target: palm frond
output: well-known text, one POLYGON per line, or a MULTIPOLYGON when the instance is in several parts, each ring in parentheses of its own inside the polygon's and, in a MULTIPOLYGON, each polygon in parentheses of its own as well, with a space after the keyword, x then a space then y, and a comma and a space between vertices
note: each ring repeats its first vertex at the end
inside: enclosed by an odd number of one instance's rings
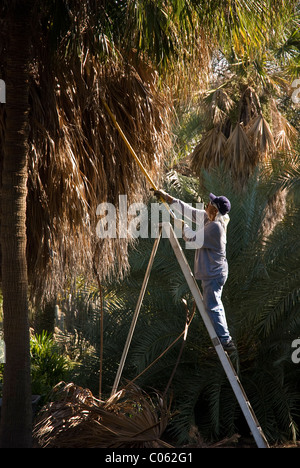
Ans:
POLYGON ((40 448, 142 448, 159 447, 163 448, 172 447, 160 439, 171 416, 166 402, 158 394, 151 397, 136 386, 132 386, 125 391, 121 391, 105 401, 97 400, 89 390, 78 387, 73 384, 66 384, 62 383, 55 387, 56 400, 42 409, 34 429, 33 435, 36 442, 40 448))
POLYGON ((230 170, 236 179, 236 180, 243 184, 245 179, 247 180, 252 170, 255 166, 255 161, 253 157, 253 148, 243 127, 239 122, 233 130, 226 143, 225 152, 225 169, 230 170))
POLYGON ((272 121, 273 133, 275 142, 276 150, 285 154, 287 160, 289 155, 294 155, 295 151, 298 134, 297 130, 275 107, 272 113, 272 121))
POLYGON ((195 148, 191 156, 191 166, 194 172, 198 175, 201 171, 201 169, 206 169, 218 166, 222 161, 224 156, 226 139, 219 127, 215 127, 204 134, 199 144, 195 148))
POLYGON ((247 131, 247 135, 252 139, 254 147, 260 155, 265 156, 274 152, 276 147, 273 135, 271 131, 268 123, 261 113, 252 120, 249 124, 247 131))
POLYGON ((118 194, 126 194, 130 203, 143 200, 148 197, 145 181, 139 169, 129 155, 101 104, 100 93, 105 94, 111 108, 143 163, 155 179, 159 173, 166 141, 170 141, 167 128, 161 128, 168 122, 159 110, 159 102, 132 68, 125 73, 124 65, 117 66, 110 62, 103 65, 87 57, 83 76, 79 68, 81 63, 74 64, 75 73, 59 70, 57 78, 60 84, 59 92, 40 98, 38 89, 34 83, 32 89, 33 106, 32 113, 33 122, 31 140, 32 156, 29 163, 30 174, 28 204, 28 236, 29 266, 31 282, 35 291, 47 289, 38 282, 48 278, 48 292, 53 294, 49 279, 54 279, 53 287, 62 285, 64 280, 62 264, 75 272, 79 265, 88 273, 96 253, 96 265, 101 278, 124 271, 128 268, 128 239, 106 239, 100 244, 96 237, 96 209, 99 202, 108 201, 118 207, 118 194), (36 109, 43 112, 43 119, 39 125, 35 125, 37 120, 36 109), (45 276, 36 274, 38 269, 50 273, 45 276), (129 100, 124 93, 125 88, 133 100, 129 100), (84 247, 84 255, 80 257, 81 247, 84 247))

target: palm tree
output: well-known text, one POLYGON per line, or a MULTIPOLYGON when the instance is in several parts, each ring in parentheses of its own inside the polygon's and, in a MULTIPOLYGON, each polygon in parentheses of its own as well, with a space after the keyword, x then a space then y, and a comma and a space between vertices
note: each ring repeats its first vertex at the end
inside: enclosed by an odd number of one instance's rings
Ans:
MULTIPOLYGON (((93 264, 100 279, 119 269, 127 269, 127 241, 108 240, 101 244, 91 232, 95 232, 97 204, 105 200, 116 203, 119 193, 127 193, 129 203, 142 199, 145 193, 144 182, 134 162, 130 160, 120 139, 101 103, 100 96, 105 96, 118 121, 130 136, 130 142, 134 146, 147 169, 157 175, 166 150, 170 144, 169 131, 169 104, 155 88, 156 76, 150 62, 147 68, 151 73, 146 82, 128 60, 124 60, 114 41, 115 29, 125 22, 113 16, 113 23, 101 3, 59 2, 33 2, 32 16, 27 11, 26 20, 34 18, 35 30, 28 30, 33 53, 30 71, 28 75, 30 113, 28 118, 30 126, 23 140, 29 145, 26 160, 28 167, 27 226, 27 259, 30 290, 38 305, 43 299, 51 299, 64 283, 65 277, 78 270, 78 265, 86 273, 90 272, 93 264)), ((0 50, 5 78, 9 58, 6 54, 7 48, 3 46, 0 50)), ((14 379, 6 372, 4 407, 8 404, 9 382, 14 379)), ((5 140, 6 128, 5 113, 1 115, 1 140, 5 140)), ((2 24, 10 13, 10 3, 1 8, 2 24)), ((23 330, 27 337, 19 342, 28 346, 28 327, 25 323, 23 330)), ((5 292, 5 324, 9 318, 6 308, 7 296, 5 292)), ((13 349, 7 345, 7 356, 13 356, 13 349)), ((4 46, 8 36, 2 35, 1 39, 4 46)), ((27 309, 23 303, 23 313, 27 318, 27 309)), ((29 390, 24 384, 23 390, 28 396, 29 390)), ((5 162, 5 155, 1 153, 1 159, 5 162)), ((3 267, 7 258, 3 254, 3 267)), ((1 177, 5 178, 5 166, 1 177)), ((3 428, 7 424, 3 417, 3 428)), ((28 97, 24 92, 23 99, 28 97)))
POLYGON ((28 310, 28 290, 26 248, 26 203, 28 171, 27 167, 29 124, 28 120, 29 106, 29 94, 28 90, 30 53, 29 26, 31 19, 31 2, 18 1, 11 4, 8 19, 9 42, 6 69, 6 76, 7 96, 5 141, 2 174, 1 201, 1 238, 2 260, 2 282, 4 321, 4 337, 6 345, 6 360, 4 374, 3 399, 1 415, 1 434, 0 443, 2 448, 28 448, 31 444, 31 416, 30 365, 28 310))
POLYGON ((292 152, 296 131, 281 112, 278 103, 284 96, 290 94, 289 86, 293 78, 292 70, 299 57, 299 18, 296 4, 292 3, 285 8, 280 2, 263 2, 255 6, 249 1, 249 9, 254 8, 255 21, 249 21, 248 15, 243 15, 241 10, 242 2, 232 2, 236 4, 230 14, 232 32, 229 44, 224 37, 224 45, 215 58, 215 67, 213 71, 211 89, 204 92, 200 105, 204 106, 205 125, 200 139, 191 156, 192 169, 198 174, 202 168, 210 169, 224 162, 226 170, 230 170, 239 184, 243 186, 258 163, 268 160, 279 153, 285 153, 285 158, 292 152), (260 13, 265 12, 270 8, 262 23, 260 13), (275 16, 277 7, 280 11, 280 18, 275 16))
MULTIPOLYGON (((35 18, 37 27, 32 37, 35 55, 30 78, 30 115, 28 203, 28 234, 27 255, 31 290, 36 298, 46 293, 46 299, 51 299, 62 285, 66 276, 77 270, 79 263, 87 275, 91 265, 94 261, 99 276, 103 278, 112 273, 125 271, 128 266, 126 240, 106 240, 101 244, 90 233, 95 231, 97 203, 109 201, 117 205, 119 193, 127 193, 129 203, 145 198, 147 191, 143 178, 132 161, 100 102, 100 96, 105 96, 122 127, 130 137, 130 141, 150 172, 158 175, 163 160, 170 147, 170 122, 173 104, 157 91, 158 77, 170 83, 171 77, 177 77, 172 85, 173 92, 183 81, 184 73, 191 75, 197 59, 199 68, 206 70, 210 54, 205 48, 211 41, 207 33, 216 13, 220 19, 220 35, 233 24, 236 28, 236 18, 228 4, 231 21, 226 25, 222 2, 209 6, 205 3, 198 8, 193 2, 142 2, 128 1, 107 5, 90 2, 44 2, 43 7, 36 3, 35 18), (122 21, 125 16, 130 21, 122 21), (107 185, 107 173, 110 181, 107 185), (180 69, 173 64, 180 64, 180 69), (43 274, 36 274, 39 269, 43 274)), ((259 12, 255 4, 251 4, 249 10, 258 23, 259 12)), ((236 3, 239 13, 238 17, 242 16, 242 4, 236 3)), ((2 57, 5 65, 5 57, 3 48, 2 57)), ((252 23, 242 23, 241 28, 252 23)))
MULTIPOLYGON (((6 4, 1 7, 1 19, 8 34, 1 36, 2 44, 1 50, 7 87, 7 102, 1 123, 1 139, 5 144, 1 157, 2 195, 2 282, 4 301, 4 324, 7 359, 4 377, 1 441, 2 446, 30 446, 31 414, 27 272, 31 290, 35 298, 41 299, 41 290, 53 298, 53 284, 63 280, 67 270, 60 267, 67 261, 70 271, 81 263, 90 271, 96 239, 90 232, 95 224, 97 204, 105 199, 114 202, 119 193, 128 193, 129 200, 141 198, 143 191, 142 179, 132 161, 127 157, 110 120, 100 103, 100 95, 105 94, 119 121, 125 119, 128 132, 132 130, 132 144, 138 142, 141 158, 146 166, 158 173, 158 162, 168 140, 166 129, 168 108, 163 109, 162 99, 145 85, 134 69, 119 59, 103 32, 98 38, 97 44, 87 42, 87 36, 92 33, 91 15, 80 1, 69 10, 64 2, 40 4, 34 1, 29 7, 23 1, 6 4), (100 44, 108 50, 106 63, 96 60, 100 44), (127 101, 124 89, 134 97, 134 101, 127 101), (142 128, 144 140, 136 138, 142 128), (37 27, 33 32, 31 25, 34 20, 37 27), (81 26, 88 24, 87 31, 81 26), (151 155, 156 152, 156 161, 151 155), (110 184, 106 178, 110 173, 110 184)), ((101 256, 96 259, 97 270, 103 276, 120 261, 121 267, 126 267, 126 241, 122 246, 113 240, 101 249, 101 256)))
POLYGON ((247 71, 247 76, 241 77, 233 73, 206 94, 204 101, 206 108, 206 113, 210 118, 199 142, 195 147, 191 155, 191 165, 196 174, 200 173, 202 168, 209 169, 217 166, 223 163, 225 170, 230 171, 239 186, 244 187, 249 177, 258 164, 269 163, 271 158, 277 157, 290 158, 294 156, 297 131, 279 110, 274 97, 280 88, 274 89, 269 86, 262 86, 261 82, 256 83, 253 78, 254 66, 250 65, 247 71))

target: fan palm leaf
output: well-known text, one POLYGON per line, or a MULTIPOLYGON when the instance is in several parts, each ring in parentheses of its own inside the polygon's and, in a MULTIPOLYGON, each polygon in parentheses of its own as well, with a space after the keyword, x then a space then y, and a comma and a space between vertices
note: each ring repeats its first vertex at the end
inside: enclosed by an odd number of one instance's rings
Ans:
POLYGON ((260 114, 252 120, 249 124, 247 132, 247 135, 252 139, 254 147, 260 155, 265 156, 274 152, 276 147, 274 138, 269 125, 265 118, 260 114))
POLYGON ((191 155, 191 166, 195 173, 200 173, 202 168, 207 169, 218 166, 224 158, 226 138, 218 126, 214 128, 205 133, 202 138, 200 142, 194 149, 191 155))
POLYGON ((225 165, 226 169, 231 171, 235 178, 239 183, 243 184, 245 179, 247 180, 249 176, 255 165, 255 161, 253 157, 253 148, 243 127, 239 122, 233 130, 226 143, 225 152, 225 165))
MULTIPOLYGON (((188 83, 186 77, 196 76, 199 89, 203 89, 201 71, 208 69, 211 51, 220 32, 230 33, 239 24, 244 37, 258 34, 264 19, 273 17, 273 10, 267 9, 268 1, 258 7, 253 1, 249 6, 242 2, 219 4, 200 4, 180 1, 138 2, 131 0, 105 6, 92 2, 44 2, 43 7, 36 3, 35 19, 36 31, 32 36, 34 58, 31 68, 30 97, 31 110, 30 114, 28 223, 28 260, 31 283, 41 293, 49 287, 51 295, 56 286, 63 284, 67 266, 70 272, 80 264, 87 274, 96 251, 96 265, 100 277, 127 270, 128 266, 127 246, 125 241, 106 240, 99 244, 93 233, 95 229, 95 207, 104 200, 116 204, 119 194, 127 193, 129 203, 142 200, 146 194, 145 181, 128 153, 101 104, 100 96, 104 95, 122 128, 145 166, 154 177, 159 173, 165 156, 170 148, 170 123, 174 109, 165 92, 158 92, 158 69, 172 90, 188 83), (86 256, 80 254, 80 245, 85 247, 86 256), (210 29, 217 16, 219 24, 210 29), (47 272, 40 276, 37 271, 47 272), (47 287, 42 286, 43 278, 47 287)), ((211 167, 214 158, 218 164, 222 158, 224 138, 219 131, 215 143, 211 135, 203 145, 204 167, 211 167)), ((215 121, 222 122, 229 111, 229 94, 223 89, 216 94, 215 121)), ((5 75, 5 47, 1 47, 1 65, 5 75)), ((5 21, 2 21, 1 38, 5 45, 5 21)))

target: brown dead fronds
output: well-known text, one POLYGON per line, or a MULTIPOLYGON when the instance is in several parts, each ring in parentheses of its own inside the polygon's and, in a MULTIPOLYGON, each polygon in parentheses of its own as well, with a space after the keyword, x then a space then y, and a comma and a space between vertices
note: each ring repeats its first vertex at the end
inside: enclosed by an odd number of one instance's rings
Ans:
POLYGON ((60 383, 55 388, 55 400, 44 407, 39 414, 33 433, 35 444, 41 448, 148 448, 152 447, 159 448, 172 447, 160 439, 171 417, 170 410, 166 400, 156 393, 152 396, 148 395, 137 386, 132 385, 125 390, 121 390, 105 401, 97 400, 88 389, 84 389, 73 384, 60 383))
POLYGON ((191 156, 191 161, 193 169, 196 173, 200 173, 202 169, 208 169, 212 168, 221 163, 224 159, 225 146, 226 142, 226 138, 218 126, 208 131, 202 138, 199 144, 195 148, 191 156))
POLYGON ((191 169, 196 175, 201 176, 201 169, 211 170, 223 163, 225 169, 230 172, 237 186, 243 188, 255 168, 260 164, 264 166, 279 155, 289 158, 295 153, 295 144, 298 134, 296 130, 279 111, 274 99, 269 99, 268 105, 262 106, 261 101, 267 101, 263 91, 246 80, 232 77, 214 89, 208 91, 204 94, 201 102, 207 116, 205 123, 205 129, 199 142, 194 149, 190 157, 191 169))
POLYGON ((254 166, 253 155, 253 149, 246 133, 244 129, 242 124, 238 123, 233 130, 226 143, 225 154, 225 159, 226 161, 225 166, 227 170, 230 170, 236 180, 243 184, 244 180, 248 178, 254 166))
POLYGON ((171 107, 167 97, 154 90, 150 83, 144 82, 133 66, 125 65, 122 61, 108 60, 103 64, 88 54, 84 67, 76 58, 70 67, 58 67, 52 77, 49 70, 40 70, 31 82, 31 122, 28 193, 28 259, 30 283, 36 296, 52 295, 64 285, 65 278, 82 273, 88 277, 94 263, 101 280, 115 274, 122 276, 128 269, 128 247, 132 240, 124 232, 122 237, 99 240, 96 235, 96 210, 99 203, 108 202, 115 206, 118 220, 119 206, 119 195, 127 195, 128 207, 131 203, 146 201, 149 196, 149 188, 144 177, 115 128, 101 101, 101 96, 105 97, 118 122, 141 161, 157 184, 163 162, 171 143, 169 130, 171 115, 171 107))
POLYGON ((260 156, 260 158, 265 158, 272 155, 276 150, 276 146, 274 138, 269 125, 267 121, 262 114, 257 115, 249 124, 247 132, 248 137, 252 139, 253 148, 255 149, 260 156))
MULTIPOLYGON (((30 290, 38 301, 51 300, 72 276, 83 274, 88 280, 94 265, 101 281, 113 275, 122 276, 128 269, 128 246, 132 242, 125 232, 121 238, 98 240, 96 233, 97 216, 95 212, 99 203, 108 202, 115 206, 118 214, 119 195, 127 195, 128 204, 149 201, 149 189, 139 168, 129 153, 102 104, 101 97, 105 98, 127 138, 152 178, 158 183, 162 165, 171 145, 170 126, 173 109, 167 92, 158 89, 155 69, 141 57, 136 67, 128 61, 103 32, 96 33, 100 26, 85 2, 70 2, 66 19, 69 29, 54 31, 49 19, 42 18, 42 9, 37 9, 36 27, 32 34, 32 58, 29 87, 30 109, 29 117, 30 131, 28 146, 27 250, 30 290), (55 44, 51 42, 52 34, 58 33, 55 44)), ((5 133, 5 113, 2 106, 0 114, 0 175, 1 179, 2 150, 5 133)), ((1 69, 5 69, 6 59, 5 34, 1 30, 1 38, 3 45, 0 49, 1 69)), ((103 13, 103 8, 92 2, 98 13, 103 13)))

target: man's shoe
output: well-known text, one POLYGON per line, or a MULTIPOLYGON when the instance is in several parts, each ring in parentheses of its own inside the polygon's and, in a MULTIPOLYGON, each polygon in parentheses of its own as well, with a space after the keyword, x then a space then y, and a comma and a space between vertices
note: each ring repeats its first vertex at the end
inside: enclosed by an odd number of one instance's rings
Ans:
POLYGON ((229 352, 236 351, 236 347, 233 341, 234 340, 231 340, 227 343, 222 345, 224 350, 229 352))

